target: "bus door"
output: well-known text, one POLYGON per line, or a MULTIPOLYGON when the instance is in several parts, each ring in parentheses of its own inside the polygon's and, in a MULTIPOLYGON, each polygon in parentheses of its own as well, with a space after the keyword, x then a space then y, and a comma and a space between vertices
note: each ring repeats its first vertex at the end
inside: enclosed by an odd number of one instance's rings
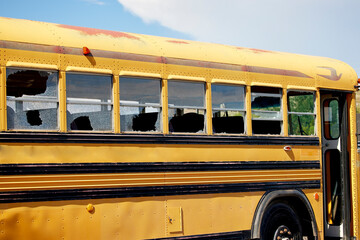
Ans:
POLYGON ((323 173, 324 213, 324 234, 327 239, 349 239, 350 233, 350 205, 349 182, 349 155, 347 150, 348 126, 348 113, 346 97, 346 93, 325 91, 321 93, 321 108, 322 130, 322 149, 323 173))

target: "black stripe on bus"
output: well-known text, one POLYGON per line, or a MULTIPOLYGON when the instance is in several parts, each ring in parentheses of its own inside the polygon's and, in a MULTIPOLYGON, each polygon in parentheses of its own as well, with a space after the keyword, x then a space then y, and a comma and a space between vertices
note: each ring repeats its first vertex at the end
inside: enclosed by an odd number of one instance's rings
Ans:
POLYGON ((143 173, 152 172, 179 172, 202 171, 230 171, 253 170, 270 170, 277 169, 281 170, 290 169, 320 169, 320 161, 226 161, 224 162, 147 162, 123 163, 70 163, 58 164, 54 163, 40 164, 0 164, 0 175, 25 175, 48 174, 80 174, 103 173, 132 173, 139 172, 143 173))
POLYGON ((193 185, 156 186, 144 187, 103 188, 95 188, 56 190, 42 190, 22 191, 0 192, 0 203, 32 202, 47 201, 77 200, 94 199, 124 198, 147 197, 164 196, 187 195, 209 194, 228 193, 254 192, 271 190, 302 189, 320 189, 320 180, 311 180, 309 181, 293 181, 246 183, 225 184, 193 185))
POLYGON ((194 235, 187 236, 173 237, 164 238, 150 239, 153 240, 194 240, 192 239, 201 240, 210 240, 208 239, 217 240, 245 240, 250 239, 251 235, 251 230, 246 230, 244 231, 226 232, 210 234, 194 235))
POLYGON ((5 133, 0 133, 0 143, 70 143, 122 144, 192 144, 215 145, 282 145, 319 146, 319 137, 293 137, 271 136, 220 136, 198 135, 174 135, 152 134, 118 134, 110 133, 106 134, 102 133, 46 133, 24 132, 9 132, 5 133))

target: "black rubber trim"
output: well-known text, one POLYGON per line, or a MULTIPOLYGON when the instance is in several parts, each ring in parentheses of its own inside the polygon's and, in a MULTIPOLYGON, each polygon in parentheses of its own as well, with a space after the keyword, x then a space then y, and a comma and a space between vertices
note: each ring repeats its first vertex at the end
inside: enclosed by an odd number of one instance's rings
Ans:
POLYGON ((253 192, 286 189, 320 189, 320 180, 312 180, 310 181, 262 182, 254 183, 219 184, 201 185, 186 185, 164 186, 138 187, 108 188, 80 189, 52 190, 20 191, 4 192, 0 192, 0 203, 32 202, 47 201, 75 200, 94 199, 122 198, 141 197, 167 196, 182 195, 210 194, 227 193, 253 192))
POLYGON ((313 146, 319 146, 319 137, 293 137, 271 136, 224 136, 192 135, 173 135, 151 134, 115 134, 111 133, 107 134, 99 133, 51 133, 17 132, 8 132, 4 133, 0 133, 0 143, 77 143, 116 144, 193 144, 216 145, 290 145, 313 146))
POLYGON ((244 231, 226 232, 210 234, 194 235, 187 236, 173 237, 164 238, 150 239, 153 240, 190 240, 194 239, 199 240, 210 240, 208 239, 215 240, 230 240, 234 239, 239 240, 246 240, 250 239, 251 232, 250 230, 246 230, 244 231))
POLYGON ((320 161, 232 161, 230 162, 150 162, 128 163, 84 163, 48 164, 0 164, 0 175, 26 175, 49 174, 79 174, 102 173, 130 173, 139 172, 143 173, 150 172, 178 172, 201 171, 231 171, 254 170, 268 170, 279 169, 283 170, 288 169, 320 169, 320 161))

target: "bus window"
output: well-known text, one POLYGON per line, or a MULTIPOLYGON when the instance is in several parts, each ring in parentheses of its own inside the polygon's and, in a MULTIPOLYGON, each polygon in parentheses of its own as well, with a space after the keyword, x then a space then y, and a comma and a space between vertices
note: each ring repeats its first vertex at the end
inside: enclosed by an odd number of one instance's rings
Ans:
POLYGON ((252 129, 254 134, 281 134, 282 126, 281 96, 281 89, 268 87, 252 87, 251 99, 252 117, 252 129))
POLYGON ((161 83, 160 79, 150 79, 131 77, 120 77, 120 123, 122 132, 161 132, 161 83))
POLYGON ((205 87, 204 83, 194 82, 168 81, 168 104, 169 132, 203 133, 205 132, 205 87))
POLYGON ((7 103, 7 128, 10 130, 14 129, 45 130, 57 130, 59 125, 58 122, 58 72, 43 70, 17 69, 7 69, 6 75, 7 103))
POLYGON ((66 74, 67 98, 67 126, 68 130, 83 131, 112 131, 112 76, 95 75, 71 73, 66 74))
POLYGON ((289 127, 288 125, 290 135, 315 135, 315 112, 314 93, 308 92, 293 91, 289 91, 287 97, 288 95, 288 115, 289 127))
POLYGON ((212 94, 212 110, 213 118, 212 116, 213 132, 216 133, 228 133, 239 134, 244 133, 245 104, 245 88, 242 86, 234 86, 226 85, 212 84, 211 88, 212 94))

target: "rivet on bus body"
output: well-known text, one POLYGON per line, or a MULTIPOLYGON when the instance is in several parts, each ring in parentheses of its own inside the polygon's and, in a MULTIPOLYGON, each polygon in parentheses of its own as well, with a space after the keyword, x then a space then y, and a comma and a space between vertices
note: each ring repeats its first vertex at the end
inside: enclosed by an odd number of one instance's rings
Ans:
POLYGON ((319 194, 317 193, 314 194, 314 198, 317 202, 319 199, 319 194))
POLYGON ((94 213, 95 212, 95 208, 92 204, 88 204, 86 208, 89 213, 94 213))

